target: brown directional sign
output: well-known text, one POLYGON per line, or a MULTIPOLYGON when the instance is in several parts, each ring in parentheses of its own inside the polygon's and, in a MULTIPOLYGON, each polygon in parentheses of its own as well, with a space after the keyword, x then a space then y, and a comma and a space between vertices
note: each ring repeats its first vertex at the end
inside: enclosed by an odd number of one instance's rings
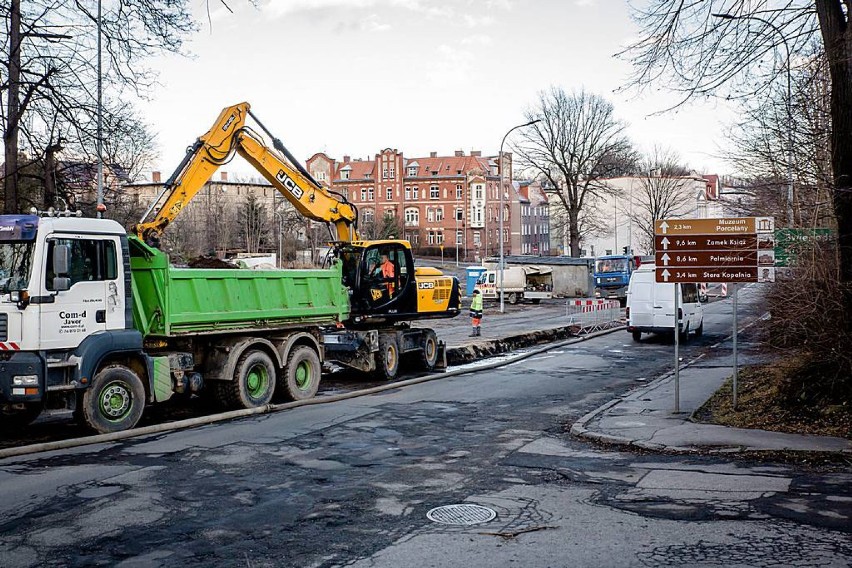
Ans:
POLYGON ((745 282, 769 282, 774 281, 774 267, 710 267, 690 268, 656 267, 656 282, 684 283, 722 283, 745 282))
POLYGON ((709 235, 756 234, 755 218, 751 217, 744 218, 700 219, 679 219, 659 220, 655 221, 655 235, 709 235))
POLYGON ((743 251, 683 252, 679 251, 675 252, 656 252, 655 260, 657 267, 722 267, 729 268, 735 266, 755 267, 757 263, 757 250, 743 251))
POLYGON ((656 235, 655 240, 655 248, 656 252, 677 251, 754 251, 757 247, 757 239, 756 235, 730 236, 674 236, 656 235))
POLYGON ((774 219, 770 217, 739 217, 735 218, 696 219, 671 219, 655 221, 655 257, 657 282, 704 283, 749 282, 774 282, 774 254, 773 245, 774 219))

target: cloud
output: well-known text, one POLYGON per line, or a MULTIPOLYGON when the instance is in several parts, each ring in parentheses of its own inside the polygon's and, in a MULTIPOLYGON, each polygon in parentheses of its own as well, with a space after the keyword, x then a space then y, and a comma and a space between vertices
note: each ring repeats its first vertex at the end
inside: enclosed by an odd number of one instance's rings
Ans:
POLYGON ((494 23, 494 18, 490 16, 476 16, 467 14, 462 17, 464 22, 468 27, 475 28, 488 26, 494 23))
POLYGON ((377 33, 387 31, 391 29, 391 25, 380 21, 377 14, 371 14, 360 20, 347 20, 338 23, 334 30, 341 32, 358 32, 377 33))
POLYGON ((443 17, 452 15, 453 9, 442 6, 442 3, 422 0, 269 0, 263 10, 271 16, 275 18, 302 12, 353 9, 371 9, 383 5, 403 9, 433 17, 443 17))
POLYGON ((481 34, 474 34, 476 35, 469 36, 462 39, 461 42, 464 45, 481 45, 486 46, 491 45, 493 41, 492 37, 487 35, 481 34))
POLYGON ((597 0, 574 0, 574 4, 579 7, 585 7, 593 5, 597 3, 597 0))

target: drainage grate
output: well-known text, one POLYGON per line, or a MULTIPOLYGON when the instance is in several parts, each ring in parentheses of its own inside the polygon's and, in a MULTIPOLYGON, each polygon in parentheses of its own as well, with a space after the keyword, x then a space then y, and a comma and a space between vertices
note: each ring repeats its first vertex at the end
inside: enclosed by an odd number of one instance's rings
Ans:
POLYGON ((493 520, 496 516, 496 512, 489 508, 477 505, 469 504, 454 504, 435 508, 427 512, 427 517, 434 522, 451 525, 460 525, 467 526, 487 522, 493 520))

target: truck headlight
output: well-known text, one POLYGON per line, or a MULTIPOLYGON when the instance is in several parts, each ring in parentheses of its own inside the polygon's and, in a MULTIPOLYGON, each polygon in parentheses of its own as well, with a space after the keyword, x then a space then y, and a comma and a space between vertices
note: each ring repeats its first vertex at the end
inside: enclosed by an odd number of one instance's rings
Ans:
POLYGON ((12 382, 14 386, 38 386, 38 375, 21 375, 19 376, 14 376, 12 382))

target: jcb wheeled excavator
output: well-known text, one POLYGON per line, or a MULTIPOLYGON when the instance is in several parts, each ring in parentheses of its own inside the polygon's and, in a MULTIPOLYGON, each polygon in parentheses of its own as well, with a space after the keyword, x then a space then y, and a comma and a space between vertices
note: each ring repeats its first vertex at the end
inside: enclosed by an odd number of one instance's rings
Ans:
POLYGON ((424 349, 422 356, 429 367, 437 356, 437 341, 431 329, 408 332, 407 322, 423 319, 455 317, 461 312, 461 304, 458 280, 430 267, 416 268, 408 240, 361 240, 357 232, 358 214, 357 207, 344 196, 319 184, 277 138, 273 136, 251 111, 247 102, 224 108, 213 126, 189 148, 183 160, 164 185, 164 189, 134 228, 135 233, 149 245, 158 246, 161 234, 210 179, 217 169, 238 154, 245 159, 305 217, 326 223, 331 233, 332 255, 343 264, 343 283, 350 291, 351 313, 346 325, 357 329, 378 328, 380 348, 376 363, 388 375, 394 374, 400 354, 424 349), (249 115, 274 143, 269 149, 262 136, 245 124, 249 115), (382 261, 393 266, 382 271, 379 267, 382 261))

